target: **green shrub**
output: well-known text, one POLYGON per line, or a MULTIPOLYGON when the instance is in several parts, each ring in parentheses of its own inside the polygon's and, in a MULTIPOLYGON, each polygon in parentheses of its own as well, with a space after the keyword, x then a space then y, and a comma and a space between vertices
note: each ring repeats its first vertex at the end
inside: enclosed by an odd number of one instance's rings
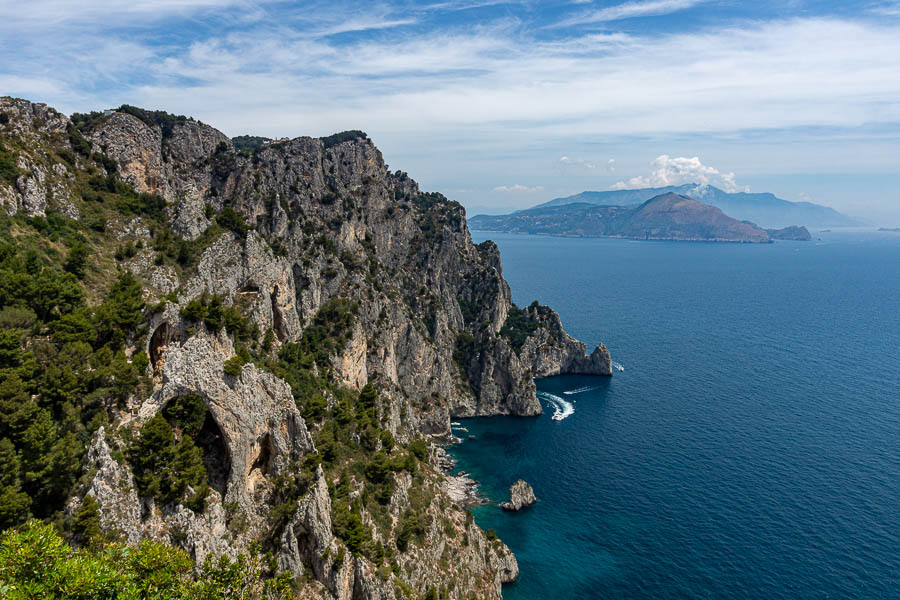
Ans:
POLYGON ((90 251, 85 243, 78 241, 70 249, 64 266, 64 270, 74 275, 79 279, 83 279, 85 275, 90 251))
POLYGON ((175 115, 162 111, 152 111, 129 105, 123 104, 116 110, 133 116, 141 120, 150 127, 159 126, 164 139, 172 136, 175 125, 183 123, 193 120, 183 115, 175 115))
POLYGON ((307 422, 317 422, 324 416, 327 406, 326 400, 320 395, 315 395, 307 400, 302 411, 302 415, 307 422))
POLYGON ((243 135, 239 136, 233 137, 231 141, 236 151, 244 153, 253 153, 263 148, 268 143, 272 141, 271 138, 257 136, 243 135))
POLYGON ((225 207, 220 215, 215 219, 218 225, 225 229, 230 230, 240 237, 245 237, 248 232, 251 228, 245 221, 242 215, 241 215, 231 207, 225 207))
POLYGON ((208 410, 204 401, 200 396, 191 394, 174 398, 167 403, 162 412, 163 416, 172 427, 182 430, 185 435, 195 438, 204 424, 208 410))
POLYGON ((409 508, 403 514, 396 540, 397 549, 402 552, 406 552, 410 541, 414 538, 424 536, 425 530, 425 524, 421 515, 413 509, 409 508))
POLYGON ((462 331, 457 334, 456 341, 454 347, 453 356, 454 360, 464 373, 475 356, 475 340, 471 333, 466 331, 462 331))
POLYGON ((240 376, 242 372, 244 363, 246 364, 240 357, 236 356, 229 359, 224 362, 224 374, 232 376, 240 376))
POLYGON ((507 318, 499 334, 508 339, 510 344, 515 351, 519 352, 527 339, 538 327, 538 323, 530 318, 524 311, 512 303, 507 318))
POLYGON ((81 133, 76 127, 69 127, 67 130, 68 138, 73 150, 85 157, 91 157, 92 147, 90 143, 81 133))
POLYGON ((12 600, 44 598, 62 598, 91 600, 152 598, 159 600, 213 600, 227 598, 244 598, 248 600, 286 600, 293 597, 289 573, 275 576, 273 568, 252 548, 250 556, 240 555, 233 562, 226 557, 207 557, 200 569, 195 572, 193 559, 184 551, 157 542, 145 541, 136 547, 117 544, 98 544, 94 547, 76 550, 68 546, 52 525, 33 520, 18 529, 9 529, 0 536, 0 594, 12 600))
POLYGON ((417 458, 422 461, 426 460, 427 452, 427 443, 422 439, 418 439, 409 443, 407 447, 410 452, 417 458))
POLYGON ((358 130, 350 130, 333 134, 329 136, 320 138, 326 150, 331 148, 343 142, 361 140, 368 140, 367 134, 358 130))
POLYGON ((20 173, 18 168, 15 154, 6 148, 0 138, 0 180, 4 181, 11 186, 15 186, 18 177, 20 173))

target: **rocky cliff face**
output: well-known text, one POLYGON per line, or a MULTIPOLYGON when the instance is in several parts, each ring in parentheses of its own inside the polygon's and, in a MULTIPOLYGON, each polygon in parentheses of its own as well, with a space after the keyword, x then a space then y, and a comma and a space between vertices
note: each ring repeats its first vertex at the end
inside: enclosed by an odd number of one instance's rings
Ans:
MULTIPOLYGON (((183 117, 157 122, 141 113, 114 112, 97 116, 74 133, 70 119, 45 106, 7 98, 0 99, 2 141, 16 159, 16 178, 0 181, 0 200, 5 211, 36 216, 53 210, 77 218, 84 209, 82 172, 112 176, 165 200, 165 218, 172 231, 199 254, 196 260, 164 265, 156 248, 140 243, 151 236, 153 224, 138 216, 106 223, 119 242, 137 248, 123 263, 144 282, 148 303, 157 304, 132 351, 148 353, 152 391, 147 397, 132 397, 113 427, 98 430, 88 454, 88 491, 100 504, 101 524, 133 541, 146 537, 175 540, 197 557, 242 552, 254 539, 270 541, 280 566, 293 572, 311 594, 343 599, 398 598, 408 591, 439 587, 451 598, 500 597, 500 585, 517 577, 515 558, 501 542, 489 540, 442 491, 443 475, 433 467, 394 472, 385 512, 354 508, 376 544, 394 556, 390 570, 347 548, 333 531, 335 487, 344 487, 349 501, 369 494, 365 481, 354 472, 344 484, 318 466, 306 491, 289 505, 289 517, 273 530, 272 503, 277 487, 318 451, 313 437, 329 427, 327 422, 306 423, 285 380, 248 361, 236 373, 225 365, 237 355, 236 339, 224 330, 214 334, 183 315, 188 304, 211 293, 240 310, 269 338, 273 353, 314 330, 317 316, 338 298, 353 306, 353 318, 342 344, 328 355, 328 365, 314 364, 313 373, 328 372, 336 384, 358 392, 369 382, 377 388, 376 420, 399 443, 449 436, 450 417, 507 414, 527 416, 541 413, 532 378, 565 373, 611 375, 610 355, 602 344, 591 353, 564 331, 557 315, 543 306, 521 311, 528 335, 515 342, 506 323, 513 307, 496 244, 472 244, 462 206, 437 194, 424 194, 404 172, 389 172, 378 149, 362 134, 297 139, 268 145, 253 153, 237 153, 228 138, 211 127, 183 117), (112 458, 126 431, 135 432, 173 400, 188 394, 200 396, 209 412, 216 454, 207 509, 200 515, 181 506, 154 506, 152 499, 139 498, 127 465, 112 458), (403 549, 399 537, 414 510, 419 519, 411 529, 422 542, 403 549), (80 137, 89 146, 83 156, 111 158, 97 167, 76 152, 80 137)), ((340 397, 323 390, 327 411, 339 405, 340 397)))

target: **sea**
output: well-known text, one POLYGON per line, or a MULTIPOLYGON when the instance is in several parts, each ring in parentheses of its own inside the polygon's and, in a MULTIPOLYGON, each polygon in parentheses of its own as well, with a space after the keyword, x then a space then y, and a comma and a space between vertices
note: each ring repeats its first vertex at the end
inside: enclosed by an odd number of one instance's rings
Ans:
POLYGON ((536 381, 544 413, 534 418, 497 417, 464 420, 456 431, 462 442, 451 447, 460 471, 469 472, 490 502, 473 509, 478 525, 493 530, 517 555, 521 576, 502 591, 506 600, 569 599, 900 599, 900 234, 888 232, 813 232, 814 241, 760 245, 561 238, 474 232, 474 241, 494 240, 500 247, 504 271, 516 303, 523 307, 535 299, 556 309, 567 331, 591 346, 605 342, 618 368, 611 378, 561 376, 536 381), (497 504, 508 498, 508 486, 520 477, 531 483, 539 502, 518 513, 504 513, 497 504))

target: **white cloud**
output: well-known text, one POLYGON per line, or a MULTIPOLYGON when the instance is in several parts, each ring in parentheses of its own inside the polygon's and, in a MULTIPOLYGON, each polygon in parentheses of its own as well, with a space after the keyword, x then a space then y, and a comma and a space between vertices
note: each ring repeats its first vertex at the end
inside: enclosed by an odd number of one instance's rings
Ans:
MULTIPOLYGON (((492 189, 497 180, 524 181, 555 191, 560 170, 575 172, 577 156, 592 157, 600 185, 622 178, 623 165, 672 147, 671 153, 716 156, 757 179, 763 173, 899 172, 900 101, 900 21, 892 18, 807 18, 695 23, 689 32, 656 30, 650 34, 569 30, 554 31, 553 41, 541 41, 523 20, 507 19, 439 28, 425 27, 430 14, 421 7, 393 13, 383 2, 351 11, 347 4, 319 2, 310 10, 290 5, 289 18, 277 19, 271 2, 260 5, 245 0, 163 0, 162 4, 112 0, 102 3, 55 0, 19 4, 0 1, 0 55, 14 57, 0 65, 0 92, 48 103, 66 112, 96 110, 125 102, 194 116, 232 135, 322 135, 346 129, 365 129, 391 162, 417 176, 425 187, 439 182, 441 189, 492 189), (365 35, 329 35, 347 24, 372 31, 365 35), (162 34, 155 30, 165 18, 183 29, 162 34), (397 27, 416 17, 423 27, 397 27), (689 139, 689 150, 668 142, 689 139), (599 158, 616 155, 620 164, 599 158), (553 155, 573 161, 554 163, 553 155)), ((618 15, 633 14, 659 3, 619 2, 618 15)), ((488 193, 497 202, 528 201, 528 193, 488 193)), ((862 8, 891 9, 896 3, 878 2, 862 8)), ((459 1, 458 8, 480 3, 459 1)))
POLYGON ((493 188, 493 191, 504 193, 531 193, 543 191, 543 186, 537 186, 531 187, 519 184, 515 184, 510 186, 503 185, 493 188))
POLYGON ((608 7, 563 20, 555 26, 568 26, 584 24, 610 22, 630 18, 650 16, 659 16, 687 9, 710 0, 649 0, 647 1, 634 1, 608 7))
POLYGON ((884 16, 900 16, 900 1, 896 0, 891 0, 889 1, 876 3, 870 7, 869 12, 884 16))
MULTIPOLYGON (((900 123, 900 49, 900 24, 821 19, 763 22, 687 34, 660 34, 644 38, 624 34, 575 36, 544 44, 523 35, 521 24, 498 22, 472 29, 445 30, 424 34, 405 29, 341 46, 284 24, 260 26, 198 40, 185 48, 144 44, 142 39, 105 31, 86 32, 81 28, 25 35, 16 34, 17 20, 0 21, 0 50, 17 57, 0 68, 6 77, 28 78, 29 85, 6 87, 3 92, 24 95, 40 89, 60 90, 37 98, 67 110, 95 109, 127 101, 194 115, 237 135, 252 126, 268 135, 312 134, 363 126, 371 133, 409 136, 407 143, 443 136, 469 140, 473 148, 493 143, 506 148, 572 138, 700 133, 803 127, 856 127, 863 123, 900 123), (115 93, 103 91, 108 82, 115 93)), ((373 27, 390 16, 377 11, 361 21, 373 27)), ((336 15, 329 16, 319 32, 333 31, 336 15)), ((193 0, 198 7, 212 6, 214 0, 193 0)))
POLYGON ((735 181, 735 173, 723 173, 713 167, 705 165, 700 161, 699 157, 670 157, 666 155, 661 155, 652 162, 652 170, 649 176, 638 176, 625 181, 620 181, 612 186, 612 189, 622 190, 674 186, 689 184, 711 185, 719 188, 727 192, 749 191, 749 187, 741 188, 735 181))
POLYGON ((592 170, 596 168, 596 165, 592 162, 582 159, 572 159, 567 156, 564 156, 559 159, 559 163, 563 165, 571 166, 575 166, 582 167, 589 170, 592 170))

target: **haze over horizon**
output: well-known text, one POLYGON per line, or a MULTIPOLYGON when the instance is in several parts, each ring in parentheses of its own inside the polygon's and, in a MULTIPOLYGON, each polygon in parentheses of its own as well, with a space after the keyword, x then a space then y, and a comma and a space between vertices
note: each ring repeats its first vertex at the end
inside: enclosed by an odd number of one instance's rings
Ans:
POLYGON ((231 135, 314 136, 350 129, 366 130, 393 169, 404 169, 426 189, 440 191, 465 205, 469 214, 506 212, 583 191, 704 181, 723 189, 771 192, 787 200, 816 202, 884 226, 900 226, 900 2, 876 0, 856 3, 764 0, 755 4, 696 0, 522 2, 476 1, 345 3, 224 0, 164 0, 152 3, 45 0, 29 4, 0 2, 0 45, 8 59, 0 69, 0 94, 25 97, 73 113, 131 104, 193 116, 231 135))

